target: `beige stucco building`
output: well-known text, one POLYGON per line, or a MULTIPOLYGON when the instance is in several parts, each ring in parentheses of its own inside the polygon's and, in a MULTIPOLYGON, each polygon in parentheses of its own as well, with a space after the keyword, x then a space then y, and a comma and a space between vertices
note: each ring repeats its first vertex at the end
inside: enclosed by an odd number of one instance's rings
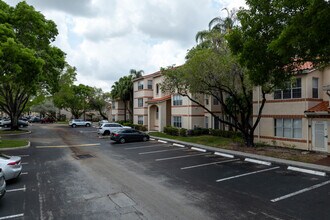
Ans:
POLYGON ((115 122, 116 121, 124 121, 125 117, 125 113, 126 115, 126 120, 128 121, 132 120, 131 115, 133 114, 130 114, 129 109, 130 109, 129 102, 127 102, 126 110, 126 114, 125 111, 125 106, 123 101, 121 100, 112 100, 111 102, 111 106, 108 110, 109 114, 108 120, 111 121, 115 122))
MULTIPOLYGON (((275 92, 266 96, 267 101, 264 107, 259 125, 255 131, 255 142, 264 142, 271 144, 300 149, 326 152, 330 152, 329 142, 328 141, 329 133, 328 128, 330 124, 330 110, 329 106, 330 86, 330 67, 323 69, 315 70, 310 67, 301 74, 296 74, 296 80, 292 83, 288 83, 287 90, 275 90, 275 92)), ((256 119, 257 113, 261 103, 261 99, 260 88, 255 88, 253 95, 254 119, 256 119)))
MULTIPOLYGON (((219 128, 219 122, 212 117, 210 113, 207 112, 202 108, 187 98, 177 94, 172 94, 161 92, 161 84, 164 78, 159 71, 152 74, 144 76, 134 80, 134 96, 133 113, 134 111, 133 123, 145 125, 149 131, 163 131, 164 126, 172 126, 181 128, 192 129, 197 127, 206 128, 219 128)), ((204 102, 205 105, 217 114, 221 113, 220 108, 220 104, 212 100, 208 97, 204 95, 199 95, 198 98, 200 102, 204 102)))

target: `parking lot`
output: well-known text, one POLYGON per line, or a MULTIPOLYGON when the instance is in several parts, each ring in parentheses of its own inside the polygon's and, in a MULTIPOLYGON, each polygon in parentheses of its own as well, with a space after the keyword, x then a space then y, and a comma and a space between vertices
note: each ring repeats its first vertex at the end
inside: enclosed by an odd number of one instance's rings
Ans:
MULTIPOLYGON (((18 155, 22 156, 23 171, 22 175, 17 182, 9 182, 7 186, 7 193, 0 203, 0 219, 22 218, 34 216, 41 217, 40 212, 45 212, 54 209, 55 205, 48 207, 45 201, 49 200, 62 202, 68 200, 61 192, 44 194, 39 193, 41 186, 47 191, 47 180, 51 181, 52 191, 57 192, 57 187, 63 187, 63 180, 43 177, 43 173, 54 176, 54 171, 59 172, 63 175, 71 175, 69 172, 66 174, 54 166, 41 173, 42 166, 49 161, 63 160, 63 156, 72 154, 71 146, 93 156, 78 160, 87 170, 96 164, 100 167, 111 167, 110 161, 126 165, 128 170, 140 175, 136 167, 143 168, 143 175, 154 179, 170 191, 180 194, 187 200, 187 205, 193 205, 210 214, 205 219, 306 219, 330 219, 328 208, 330 204, 330 179, 327 173, 317 172, 312 174, 296 171, 291 167, 271 163, 267 161, 263 161, 226 154, 159 140, 151 140, 147 142, 137 142, 118 144, 96 134, 95 128, 69 128, 64 126, 59 129, 60 134, 66 133, 70 134, 70 141, 52 142, 51 138, 44 143, 40 142, 34 143, 30 149, 11 151, 11 155, 18 155), (38 160, 45 155, 49 155, 47 159, 38 160)), ((89 183, 80 183, 85 187, 84 191, 96 191, 87 189, 89 183)), ((111 178, 111 172, 99 178, 111 178)), ((70 181, 74 183, 78 179, 70 177, 70 181)), ((138 219, 147 219, 140 214, 138 219)), ((64 168, 70 170, 66 163, 64 168)), ((84 181, 88 180, 79 174, 84 181)), ((62 217, 67 212, 62 211, 62 217)), ((74 173, 81 172, 75 169, 74 173)), ((134 204, 140 204, 137 200, 134 204)), ((35 137, 39 136, 36 132, 35 137)))

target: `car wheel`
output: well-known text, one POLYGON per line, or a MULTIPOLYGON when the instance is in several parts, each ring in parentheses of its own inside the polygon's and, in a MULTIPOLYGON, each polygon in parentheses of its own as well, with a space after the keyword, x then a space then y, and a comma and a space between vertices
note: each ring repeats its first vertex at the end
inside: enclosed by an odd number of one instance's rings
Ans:
POLYGON ((75 128, 76 126, 76 124, 72 124, 72 127, 75 128))
POLYGON ((87 122, 86 127, 90 127, 92 125, 88 123, 87 122))
POLYGON ((103 134, 104 135, 110 135, 110 131, 106 130, 103 134))
POLYGON ((118 141, 123 144, 124 143, 127 141, 123 138, 122 138, 118 141))
POLYGON ((4 128, 7 128, 8 126, 9 125, 4 125, 4 128))
POLYGON ((148 141, 148 137, 144 136, 143 139, 144 142, 148 141))

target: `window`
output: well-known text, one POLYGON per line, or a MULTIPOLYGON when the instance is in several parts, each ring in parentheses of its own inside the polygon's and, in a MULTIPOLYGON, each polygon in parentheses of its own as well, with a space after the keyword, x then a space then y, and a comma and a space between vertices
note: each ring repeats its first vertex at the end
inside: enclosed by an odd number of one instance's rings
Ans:
POLYGON ((143 81, 139 81, 138 84, 138 90, 143 90, 143 81))
POLYGON ((160 118, 159 117, 159 108, 157 106, 156 111, 156 119, 160 118))
POLYGON ((147 85, 148 89, 152 89, 152 80, 148 80, 148 84, 147 85))
POLYGON ((182 126, 182 120, 181 116, 173 116, 173 126, 176 127, 181 128, 182 126))
POLYGON ((282 90, 280 89, 276 89, 274 92, 274 99, 286 99, 297 98, 301 98, 301 78, 297 78, 294 83, 286 83, 285 87, 286 88, 282 90))
POLYGON ((115 102, 112 102, 112 109, 116 109, 116 107, 115 102))
POLYGON ((315 98, 319 98, 318 91, 318 78, 313 78, 312 81, 312 97, 315 98))
POLYGON ((138 107, 143 107, 143 98, 139 98, 138 101, 138 107))
POLYGON ((209 96, 207 94, 205 97, 205 105, 209 105, 209 96))
POLYGON ((205 128, 209 128, 208 123, 209 125, 209 120, 207 116, 205 116, 205 128))
POLYGON ((219 103, 217 99, 215 97, 213 100, 213 105, 218 105, 219 103))
POLYGON ((302 120, 300 119, 274 119, 275 125, 275 136, 279 137, 294 138, 302 138, 302 120))
POLYGON ((156 93, 158 96, 159 92, 159 84, 156 84, 156 93))
POLYGON ((175 106, 182 105, 182 96, 177 94, 178 95, 173 95, 173 105, 175 106))
POLYGON ((138 116, 138 124, 144 125, 143 124, 143 116, 138 116))

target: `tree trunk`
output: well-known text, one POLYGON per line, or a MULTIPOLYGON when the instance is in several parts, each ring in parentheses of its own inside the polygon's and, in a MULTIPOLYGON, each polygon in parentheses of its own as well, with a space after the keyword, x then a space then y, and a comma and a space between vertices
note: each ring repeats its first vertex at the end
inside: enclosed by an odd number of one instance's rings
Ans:
POLYGON ((126 117, 127 107, 127 103, 128 102, 124 101, 124 122, 126 122, 127 118, 126 117))
POLYGON ((243 135, 244 141, 245 141, 245 145, 248 147, 252 147, 256 146, 254 144, 254 136, 253 131, 249 130, 250 131, 245 131, 243 135))

